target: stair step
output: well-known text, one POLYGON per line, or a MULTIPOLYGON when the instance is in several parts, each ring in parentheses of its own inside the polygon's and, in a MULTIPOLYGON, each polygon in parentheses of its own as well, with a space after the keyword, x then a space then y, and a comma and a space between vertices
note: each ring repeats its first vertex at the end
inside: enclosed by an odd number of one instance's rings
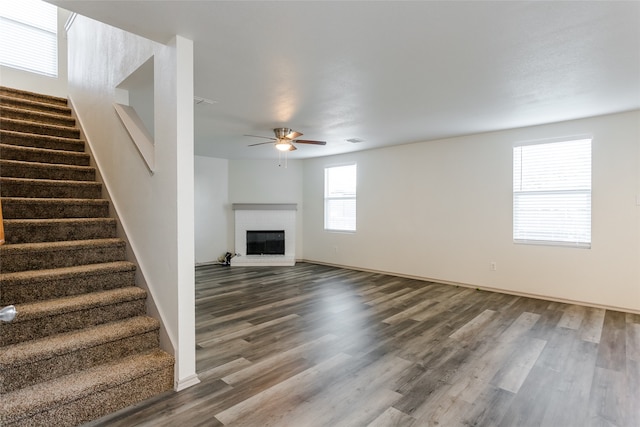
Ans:
POLYGON ((39 163, 28 161, 6 160, 0 158, 0 175, 3 177, 9 177, 29 179, 42 179, 57 180, 80 181, 95 181, 96 175, 95 168, 87 166, 64 165, 47 163, 39 163))
POLYGON ((80 136, 80 132, 78 128, 72 127, 45 124, 37 122, 0 117, 0 129, 17 132, 43 135, 67 138, 73 138, 78 139, 80 136))
POLYGON ((145 316, 139 316, 76 331, 24 342, 4 347, 0 355, 0 376, 4 381, 0 382, 0 393, 5 393, 70 374, 102 364, 112 362, 131 354, 148 352, 159 346, 159 322, 155 319, 145 316))
POLYGON ((2 128, 0 131, 0 141, 4 144, 16 145, 26 147, 31 147, 44 149, 68 151, 81 152, 85 152, 85 143, 77 137, 63 137, 39 134, 37 133, 8 130, 2 128))
POLYGON ((6 244, 32 243, 62 241, 82 240, 112 238, 116 237, 116 231, 117 223, 115 219, 111 218, 59 218, 55 219, 12 219, 4 221, 5 235, 6 244))
POLYGON ((121 239, 113 238, 111 239, 99 239, 72 241, 14 244, 7 244, 0 246, 0 255, 2 262, 0 268, 3 273, 43 269, 57 268, 124 260, 126 255, 125 248, 125 242, 121 239))
POLYGON ((91 264, 61 268, 26 271, 0 274, 0 306, 21 304, 50 299, 59 298, 124 287, 135 286, 135 275, 136 265, 127 261, 116 261, 96 264, 91 264))
POLYGON ((89 154, 73 151, 52 150, 43 148, 25 147, 17 145, 4 144, 0 143, 0 159, 11 161, 17 161, 47 164, 82 166, 86 167, 90 165, 90 158, 89 154))
POLYGON ((69 127, 75 127, 77 121, 69 114, 59 114, 48 112, 37 111, 11 106, 0 104, 0 114, 2 117, 12 119, 24 121, 37 122, 41 124, 46 124, 69 127))
POLYGON ((71 108, 65 105, 46 103, 23 98, 19 98, 0 93, 0 105, 10 106, 18 108, 63 115, 71 116, 72 112, 71 108))
POLYGON ((16 305, 17 315, 11 323, 0 324, 0 345, 5 346, 94 326, 145 314, 145 305, 146 293, 143 289, 133 286, 62 298, 16 305))
POLYGON ((2 197, 2 204, 4 219, 35 219, 58 218, 100 218, 109 216, 109 201, 100 199, 62 199, 34 198, 6 198, 2 197))
POLYGON ((67 99, 65 98, 37 93, 24 90, 18 89, 2 86, 0 86, 0 94, 4 96, 34 101, 42 103, 64 106, 68 105, 67 99))
POLYGON ((0 180, 0 196, 4 197, 43 198, 60 198, 97 199, 102 196, 102 185, 96 182, 57 180, 39 179, 5 178, 3 176, 0 180))
POLYGON ((174 358, 161 350, 132 356, 117 362, 98 366, 88 370, 6 394, 0 402, 0 425, 43 427, 52 426, 52 420, 56 420, 56 425, 78 425, 139 402, 162 392, 171 390, 173 386, 173 370, 174 358))

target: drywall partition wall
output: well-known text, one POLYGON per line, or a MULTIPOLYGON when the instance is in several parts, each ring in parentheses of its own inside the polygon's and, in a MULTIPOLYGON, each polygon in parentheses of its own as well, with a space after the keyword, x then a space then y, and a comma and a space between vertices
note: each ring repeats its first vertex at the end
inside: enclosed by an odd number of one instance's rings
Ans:
POLYGON ((69 56, 69 89, 71 99, 84 128, 88 142, 120 220, 160 316, 169 342, 162 340, 161 345, 176 355, 176 389, 196 383, 195 368, 194 246, 193 227, 193 47, 190 41, 177 36, 169 45, 162 45, 78 15, 68 32, 69 56), (155 162, 157 171, 151 174, 113 109, 117 85, 154 55, 155 162))
MULTIPOLYGON (((234 218, 231 209, 231 203, 291 203, 297 204, 296 225, 296 259, 303 259, 303 221, 305 208, 303 202, 303 160, 288 160, 286 168, 279 166, 278 153, 274 150, 273 159, 255 160, 229 160, 229 203, 227 210, 230 218, 234 218)), ((230 237, 235 235, 233 220, 228 223, 228 231, 230 237)))
POLYGON ((232 220, 231 212, 227 209, 229 205, 228 198, 228 160, 201 156, 195 156, 195 259, 196 265, 216 262, 218 258, 228 251, 233 251, 233 244, 228 234, 228 225, 232 220))
POLYGON ((67 98, 67 41, 65 35, 65 24, 71 15, 68 11, 58 8, 58 77, 53 77, 47 76, 0 65, 0 85, 55 96, 67 98))
POLYGON ((461 137, 374 150, 348 155, 305 160, 304 175, 304 256, 308 260, 495 289, 636 311, 640 311, 640 220, 636 198, 639 191, 640 112, 636 111, 562 123, 461 137), (514 244, 512 240, 512 148, 514 143, 585 134, 592 134, 592 249, 582 249, 514 244), (332 233, 323 231, 323 167, 353 161, 358 164, 357 233, 332 233), (496 270, 492 272, 491 263, 495 263, 496 270))

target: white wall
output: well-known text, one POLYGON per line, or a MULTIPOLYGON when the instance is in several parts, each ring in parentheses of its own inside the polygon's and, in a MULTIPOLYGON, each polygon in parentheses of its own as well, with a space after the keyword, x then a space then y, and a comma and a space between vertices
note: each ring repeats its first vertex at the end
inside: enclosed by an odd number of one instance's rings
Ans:
POLYGON ((70 13, 63 9, 58 8, 58 77, 51 77, 3 66, 0 66, 0 85, 54 96, 67 98, 67 44, 66 33, 64 27, 70 13))
POLYGON ((194 239, 194 213, 193 92, 193 42, 177 36, 169 45, 162 45, 78 15, 68 33, 69 53, 69 92, 122 226, 128 238, 153 301, 159 313, 170 343, 163 340, 163 348, 173 347, 176 358, 176 389, 198 382, 195 373, 194 239), (151 174, 115 113, 113 107, 116 85, 153 55, 155 63, 155 173, 151 174))
POLYGON ((195 260, 196 264, 216 262, 219 257, 228 251, 233 251, 233 242, 229 235, 229 224, 233 222, 233 218, 230 214, 228 188, 229 160, 199 156, 195 156, 195 260))
POLYGON ((308 260, 527 294, 640 311, 640 208, 635 199, 640 196, 640 111, 626 113, 567 122, 380 149, 346 155, 306 160, 304 166, 304 257, 308 260), (592 198, 592 248, 588 250, 559 247, 516 245, 512 242, 512 146, 516 142, 585 134, 593 135, 592 198), (323 231, 323 167, 344 162, 356 161, 358 166, 357 233, 331 233, 323 231), (490 271, 490 262, 497 262, 497 271, 490 271))
MULTIPOLYGON (((303 161, 297 160, 289 160, 286 168, 278 166, 278 162, 275 158, 271 160, 229 160, 229 204, 227 208, 229 215, 228 236, 234 236, 234 227, 231 204, 236 203, 297 203, 296 228, 296 259, 304 259, 303 246, 303 221, 306 209, 303 205, 303 161)), ((235 246, 235 242, 230 243, 235 246)))

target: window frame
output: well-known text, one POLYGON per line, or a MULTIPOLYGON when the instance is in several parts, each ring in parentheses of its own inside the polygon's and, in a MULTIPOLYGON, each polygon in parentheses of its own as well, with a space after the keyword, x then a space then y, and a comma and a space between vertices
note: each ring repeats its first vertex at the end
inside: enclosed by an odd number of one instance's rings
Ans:
MULTIPOLYGON (((593 181, 593 145, 594 139, 592 135, 578 135, 568 137, 522 142, 512 145, 512 235, 514 244, 571 247, 575 248, 590 249, 592 245, 592 217, 593 205, 592 201, 593 181), (516 153, 518 148, 555 144, 588 141, 588 187, 576 188, 563 188, 560 182, 555 188, 529 189, 522 189, 533 182, 523 182, 522 170, 516 167, 516 153), (534 230, 518 228, 518 202, 524 202, 528 196, 530 202, 536 197, 545 197, 545 205, 539 204, 535 206, 541 211, 546 204, 548 216, 553 216, 553 196, 571 196, 571 199, 564 200, 558 203, 565 214, 565 219, 571 212, 571 201, 577 201, 582 210, 588 205, 588 215, 582 218, 583 226, 587 224, 588 230, 580 229, 580 221, 574 221, 575 228, 569 229, 563 227, 559 230, 563 232, 558 234, 556 239, 550 238, 536 238, 531 236, 534 230), (582 232, 574 233, 575 238, 569 239, 571 230, 579 230, 582 232), (517 169, 521 171, 520 178, 516 177, 517 169), (520 191, 516 188, 518 180, 520 184, 520 191)), ((544 180, 544 173, 540 173, 536 178, 544 180)), ((522 169, 522 156, 519 165, 522 169)), ((543 215, 537 217, 544 221, 543 215)), ((538 160, 540 165, 543 160, 538 160)), ((558 169, 553 171, 558 174, 558 169)), ((553 175, 548 173, 547 177, 553 175)), ((572 212, 579 212, 579 209, 572 212)))
POLYGON ((330 232, 353 233, 357 232, 357 162, 351 162, 350 163, 338 164, 327 166, 324 167, 324 230, 330 232), (329 195, 329 187, 330 171, 339 168, 343 168, 346 167, 354 167, 354 175, 355 185, 353 189, 353 194, 337 195, 329 195), (339 227, 331 226, 330 219, 328 214, 329 210, 329 206, 332 201, 347 201, 349 200, 353 200, 353 227, 339 227))

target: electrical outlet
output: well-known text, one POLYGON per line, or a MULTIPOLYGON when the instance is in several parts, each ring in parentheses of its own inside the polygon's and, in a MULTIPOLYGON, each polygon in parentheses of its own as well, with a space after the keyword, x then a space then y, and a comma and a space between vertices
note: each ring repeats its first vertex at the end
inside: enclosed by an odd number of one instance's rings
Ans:
POLYGON ((496 262, 490 262, 490 269, 491 271, 495 271, 497 270, 497 266, 496 262))

